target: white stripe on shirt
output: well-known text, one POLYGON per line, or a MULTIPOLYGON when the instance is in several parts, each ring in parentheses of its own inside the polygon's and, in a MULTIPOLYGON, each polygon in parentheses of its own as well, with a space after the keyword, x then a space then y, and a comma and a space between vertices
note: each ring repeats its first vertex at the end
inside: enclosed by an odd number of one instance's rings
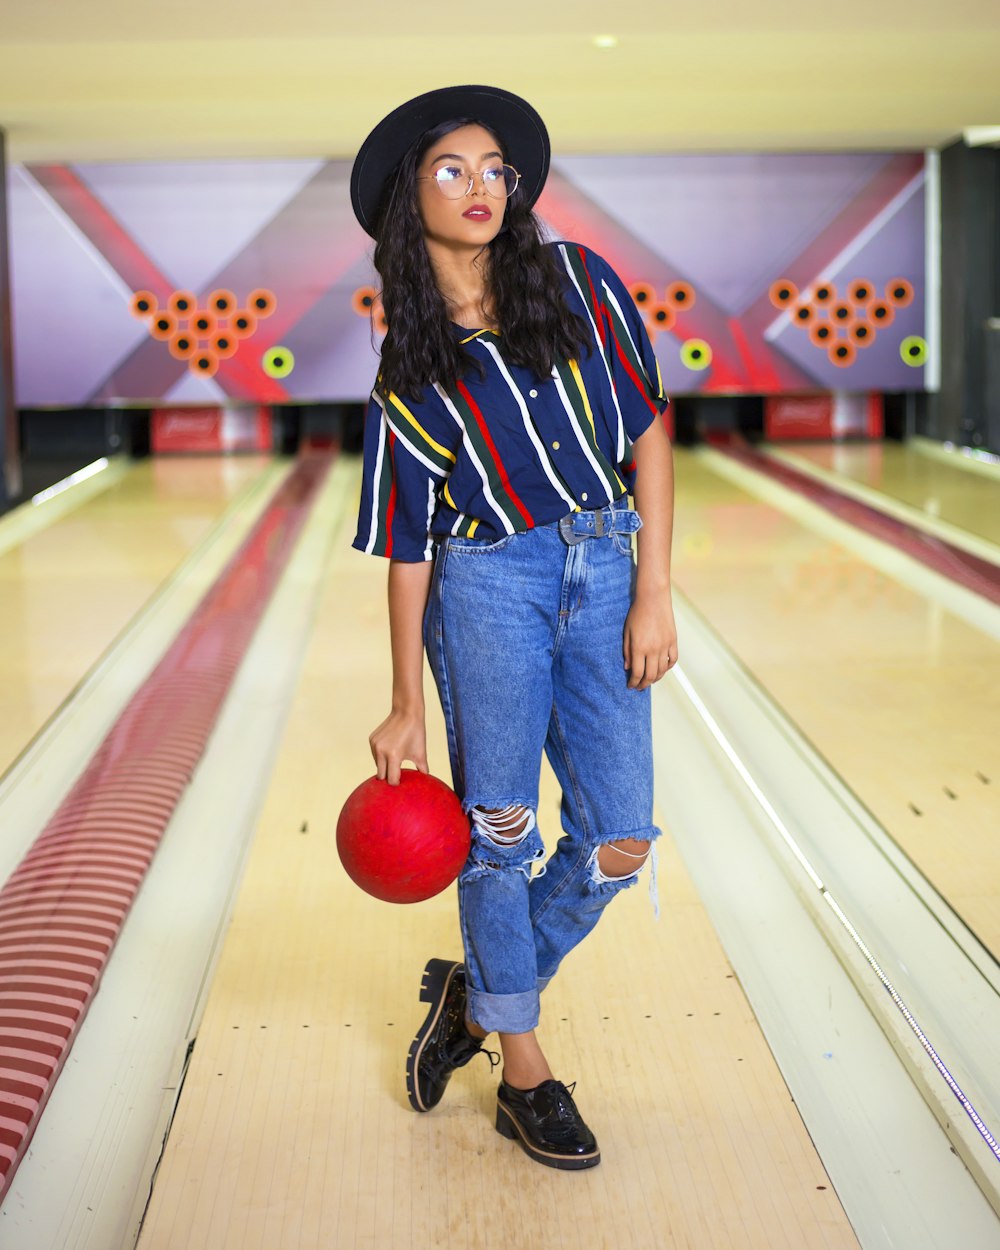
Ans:
MULTIPOLYGON (((616 458, 619 464, 624 460, 626 436, 623 417, 618 401, 616 384, 611 367, 601 347, 602 338, 591 311, 591 301, 588 294, 584 293, 573 270, 565 245, 560 245, 559 250, 562 255, 565 267, 572 283, 576 289, 586 311, 595 335, 595 347, 600 353, 609 382, 617 419, 616 440, 616 458)), ((602 288, 612 299, 616 307, 618 306, 602 278, 601 283, 602 288)))
POLYGON ((576 510, 578 506, 577 502, 560 481, 553 468, 551 460, 546 449, 535 428, 522 395, 507 368, 499 352, 494 344, 485 341, 483 345, 493 358, 500 373, 507 383, 521 413, 523 424, 549 482, 571 510, 576 510))
POLYGON ((379 429, 379 440, 372 484, 372 507, 368 541, 365 548, 366 553, 372 554, 377 539, 378 531, 379 503, 379 491, 385 447, 387 425, 384 408, 379 401, 382 414, 379 429))
POLYGON ((596 476, 604 485, 607 491, 609 500, 615 498, 616 483, 611 483, 598 462, 585 436, 565 388, 556 368, 554 366, 552 376, 556 388, 564 407, 577 440, 596 476))

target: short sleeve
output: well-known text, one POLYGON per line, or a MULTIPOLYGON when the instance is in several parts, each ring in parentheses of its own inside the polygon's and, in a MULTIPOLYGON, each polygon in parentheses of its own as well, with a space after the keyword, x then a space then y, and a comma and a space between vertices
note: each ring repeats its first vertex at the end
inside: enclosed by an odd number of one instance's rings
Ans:
POLYGON ((634 442, 664 410, 669 402, 665 393, 659 364, 640 313, 625 285, 608 263, 590 252, 587 258, 593 265, 595 292, 601 316, 603 348, 613 379, 625 430, 630 440, 634 442))
POLYGON ((438 492, 454 461, 454 456, 427 436, 424 429, 408 407, 392 395, 384 400, 376 391, 370 399, 364 423, 363 474, 357 533, 352 546, 364 552, 410 563, 431 560, 433 553, 430 526, 438 501, 438 492))

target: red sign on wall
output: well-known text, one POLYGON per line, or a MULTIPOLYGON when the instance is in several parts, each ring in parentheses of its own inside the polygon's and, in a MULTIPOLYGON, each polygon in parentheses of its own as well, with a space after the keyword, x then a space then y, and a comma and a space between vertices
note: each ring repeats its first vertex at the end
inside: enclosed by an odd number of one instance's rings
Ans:
POLYGON ((791 439, 815 439, 824 440, 848 437, 881 437, 883 433, 883 399, 881 394, 856 394, 844 392, 810 395, 769 396, 765 398, 764 421, 765 437, 772 440, 791 439))
POLYGON ((159 408, 153 410, 151 425, 151 447, 154 454, 171 453, 251 451, 266 452, 272 450, 272 415, 269 407, 241 408, 224 408, 220 406, 159 408))

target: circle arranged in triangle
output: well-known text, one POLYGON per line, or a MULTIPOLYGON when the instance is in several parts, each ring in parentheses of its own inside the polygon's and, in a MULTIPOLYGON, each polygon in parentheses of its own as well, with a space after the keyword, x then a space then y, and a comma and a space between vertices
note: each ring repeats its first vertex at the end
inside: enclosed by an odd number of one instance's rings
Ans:
POLYGON ((135 318, 146 321, 151 338, 166 343, 172 357, 187 364, 190 371, 197 376, 210 377, 217 372, 221 361, 233 358, 242 342, 253 336, 260 320, 270 317, 278 307, 274 291, 264 288, 255 288, 242 303, 232 291, 221 288, 211 292, 201 305, 192 291, 174 290, 162 301, 151 290, 134 291, 130 301, 130 312, 135 318))
MULTIPOLYGON (((881 293, 875 283, 863 278, 848 282, 844 296, 839 295, 837 284, 821 279, 802 292, 792 280, 781 278, 769 287, 769 299, 773 306, 788 313, 792 324, 806 331, 813 345, 825 351, 832 364, 845 369, 855 362, 858 349, 865 349, 875 342, 877 329, 892 325, 896 309, 908 306, 914 298, 914 286, 905 278, 894 278, 885 283, 881 293)), ((923 364, 926 360, 926 343, 921 351, 900 352, 907 364, 923 364)))

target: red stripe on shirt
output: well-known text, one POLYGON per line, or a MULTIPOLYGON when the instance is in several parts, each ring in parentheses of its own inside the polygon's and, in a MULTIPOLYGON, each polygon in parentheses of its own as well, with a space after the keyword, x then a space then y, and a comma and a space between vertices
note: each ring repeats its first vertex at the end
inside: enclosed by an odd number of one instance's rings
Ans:
POLYGON ((490 434, 482 414, 464 383, 459 380, 457 388, 474 415, 479 429, 489 449, 505 492, 521 516, 529 527, 534 526, 534 520, 514 490, 495 444, 490 434))
POLYGON ((607 320, 608 328, 612 338, 619 357, 627 373, 644 399, 653 414, 658 416, 660 409, 651 399, 645 386, 636 373, 630 361, 622 348, 613 326, 610 315, 602 305, 602 311, 607 320))
POLYGON ((601 307, 597 298, 595 289, 586 264, 584 248, 579 248, 578 250, 582 267, 587 278, 596 323, 603 348, 606 340, 601 313, 601 307))
POLYGON ((397 437, 390 428, 388 438, 391 472, 391 483, 389 497, 387 502, 385 523, 386 527, 386 543, 385 556, 391 558, 393 545, 392 524, 396 503, 396 477, 394 459, 394 447, 397 437))

